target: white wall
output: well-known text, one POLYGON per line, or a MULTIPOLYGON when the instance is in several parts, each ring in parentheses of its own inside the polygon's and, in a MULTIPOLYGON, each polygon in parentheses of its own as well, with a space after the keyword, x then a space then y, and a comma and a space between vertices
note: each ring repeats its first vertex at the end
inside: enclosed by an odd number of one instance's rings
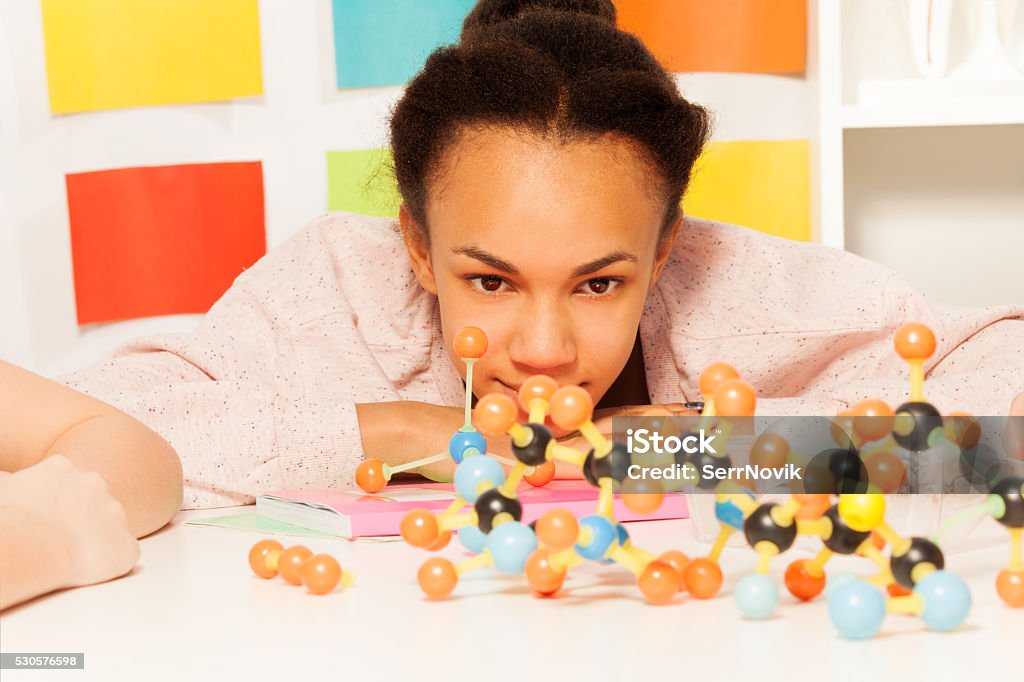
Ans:
MULTIPOLYGON (((402 90, 394 87, 338 92, 335 87, 330 1, 261 0, 259 4, 265 94, 261 97, 220 104, 146 108, 54 117, 49 114, 39 2, 32 0, 0 0, 0 215, 0 357, 46 374, 60 373, 96 360, 121 340, 155 332, 186 331, 195 325, 195 316, 164 317, 80 328, 76 327, 64 173, 130 166, 261 159, 264 172, 268 245, 271 249, 326 209, 326 151, 372 148, 386 140, 386 115, 402 90)), ((716 139, 782 139, 807 137, 808 90, 803 78, 730 74, 698 74, 679 77, 685 95, 716 112, 716 139)))

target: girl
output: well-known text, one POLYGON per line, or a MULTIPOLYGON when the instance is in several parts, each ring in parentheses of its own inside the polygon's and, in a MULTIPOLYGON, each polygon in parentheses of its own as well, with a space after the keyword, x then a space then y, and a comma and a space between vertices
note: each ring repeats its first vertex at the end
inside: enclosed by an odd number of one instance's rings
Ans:
MULTIPOLYGON (((697 158, 709 136, 709 113, 680 96, 672 79, 636 38, 615 29, 615 9, 609 0, 481 1, 467 19, 460 42, 434 52, 397 105, 391 121, 391 148, 403 202, 398 222, 338 213, 321 218, 244 273, 190 336, 161 336, 128 344, 106 361, 63 380, 136 416, 172 443, 184 461, 187 508, 244 503, 262 489, 348 485, 364 455, 394 464, 445 450, 448 438, 461 424, 462 364, 452 353, 452 337, 465 325, 481 326, 490 337, 489 351, 476 366, 472 392, 515 391, 528 376, 540 372, 590 391, 606 431, 613 415, 641 413, 699 398, 696 377, 713 360, 731 361, 759 392, 761 413, 829 415, 869 396, 900 402, 904 395, 903 364, 890 348, 893 329, 907 320, 923 320, 935 329, 940 347, 928 366, 928 398, 943 409, 1004 415, 1024 386, 1024 306, 958 310, 930 305, 893 273, 848 253, 682 216, 679 207, 697 158)), ((441 465, 423 472, 438 479, 449 474, 441 465)), ((1024 396, 1012 408, 1024 414, 1024 396)))

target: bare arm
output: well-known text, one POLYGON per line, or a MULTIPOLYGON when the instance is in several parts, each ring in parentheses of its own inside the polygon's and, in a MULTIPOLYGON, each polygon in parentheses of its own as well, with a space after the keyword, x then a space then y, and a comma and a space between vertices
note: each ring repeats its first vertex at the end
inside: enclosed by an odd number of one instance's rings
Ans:
POLYGON ((109 492, 124 508, 131 530, 137 538, 151 533, 166 524, 180 508, 183 488, 181 463, 169 444, 138 421, 97 400, 0 360, 0 471, 17 472, 28 468, 55 454, 63 455, 80 470, 95 472, 105 480, 109 492))

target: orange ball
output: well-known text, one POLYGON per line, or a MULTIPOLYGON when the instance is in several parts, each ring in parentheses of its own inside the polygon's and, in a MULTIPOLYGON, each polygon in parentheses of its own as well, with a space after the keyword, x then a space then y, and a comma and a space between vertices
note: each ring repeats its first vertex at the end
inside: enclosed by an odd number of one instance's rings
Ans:
POLYGON ((865 467, 868 474, 868 480, 870 484, 877 486, 882 493, 893 494, 898 491, 903 481, 905 472, 905 465, 897 455, 889 452, 876 452, 867 457, 865 461, 865 467))
POLYGON ((556 472, 556 467, 555 462, 550 460, 534 467, 530 473, 524 475, 524 479, 532 486, 537 487, 541 487, 553 480, 556 472))
POLYGON ((522 384, 518 392, 519 402, 523 409, 528 412, 530 411, 530 404, 532 400, 539 399, 550 402, 551 397, 558 388, 557 382, 552 378, 546 375, 538 374, 530 377, 522 384))
POLYGON ((403 539, 411 546, 426 549, 439 540, 440 533, 435 513, 425 509, 413 509, 406 514, 400 525, 400 533, 403 539))
POLYGON ((731 379, 721 382, 714 394, 714 409, 718 415, 727 417, 754 416, 756 405, 756 394, 750 385, 739 379, 731 379))
POLYGON ((378 459, 366 459, 357 468, 355 477, 356 483, 361 489, 367 493, 373 494, 379 492, 385 488, 389 479, 385 474, 385 463, 378 459))
POLYGON ((482 357, 486 352, 488 345, 488 339, 485 333, 480 328, 472 326, 467 326, 458 332, 455 337, 453 345, 456 355, 461 358, 478 359, 482 357))
POLYGON ((559 571, 552 568, 549 561, 550 553, 544 549, 538 549, 531 554, 525 565, 525 573, 530 586, 538 595, 550 596, 558 592, 562 587, 566 574, 565 570, 559 571))
POLYGON ((722 362, 716 362, 706 367, 699 377, 698 384, 700 392, 705 397, 712 396, 724 381, 732 379, 739 379, 739 373, 733 366, 722 362))
POLYGON ((786 464, 790 450, 788 443, 785 438, 777 434, 766 432, 757 438, 751 447, 750 456, 751 464, 774 469, 781 468, 786 464))
POLYGON ((925 360, 934 354, 936 347, 936 339, 931 329, 924 324, 912 322, 900 326, 895 333, 894 342, 897 353, 905 360, 925 360))
POLYGON ((266 579, 274 577, 278 573, 277 566, 278 559, 284 548, 279 541, 268 539, 259 542, 254 545, 249 552, 248 559, 250 567, 257 576, 266 579))
POLYGON ((500 436, 506 434, 515 422, 518 415, 518 408, 514 399, 507 395, 499 393, 492 393, 485 396, 479 400, 473 411, 474 424, 481 433, 490 436, 500 436))
POLYGON ((425 562, 418 571, 418 583, 425 594, 431 599, 442 600, 448 597, 454 589, 458 581, 458 574, 452 562, 442 557, 434 557, 425 562))
POLYGON ((579 533, 579 527, 576 517, 565 509, 553 509, 542 516, 536 521, 535 532, 540 542, 548 549, 558 551, 566 549, 576 543, 579 533))
POLYGON ((1024 607, 1024 571, 1012 571, 1008 569, 1004 569, 998 574, 996 584, 997 593, 1004 602, 1009 606, 1016 608, 1020 608, 1024 607))
POLYGON ((329 593, 337 588, 341 580, 342 570, 336 559, 328 554, 319 554, 313 556, 304 563, 301 572, 302 582, 310 593, 321 595, 329 593))
POLYGON ((791 594, 802 601, 809 601, 821 593, 827 583, 824 573, 816 576, 810 574, 807 569, 808 560, 799 560, 791 563, 785 573, 785 584, 791 594))
POLYGON ((281 554, 278 561, 278 570, 282 578, 289 584, 299 586, 302 582, 301 568, 313 554, 311 550, 304 546, 298 545, 285 549, 281 554))
POLYGON ((831 496, 827 494, 794 494, 793 497, 801 502, 801 506, 795 517, 798 520, 815 520, 821 517, 828 509, 831 505, 831 496))
POLYGON ((830 434, 834 442, 841 448, 849 448, 853 446, 854 422, 854 416, 851 410, 845 410, 839 412, 832 420, 830 427, 830 434))
POLYGON ((628 509, 637 514, 649 514, 660 508, 664 498, 663 488, 659 480, 641 479, 635 479, 626 477, 621 484, 621 499, 628 509))
POLYGON ((591 418, 594 407, 593 399, 586 390, 578 386, 564 386, 556 391, 552 396, 550 402, 550 414, 552 422, 560 428, 572 431, 577 429, 585 422, 591 418))
POLYGON ((648 603, 658 605, 668 604, 678 591, 679 577, 674 567, 662 561, 656 560, 649 563, 638 579, 638 585, 648 603))
POLYGON ((451 531, 445 531, 440 533, 437 539, 430 545, 426 547, 427 551, 435 552, 440 550, 447 546, 450 542, 452 535, 451 531))
POLYGON ((683 552, 676 550, 665 551, 657 560, 670 566, 675 570, 678 580, 677 590, 681 591, 685 590, 686 586, 684 575, 685 569, 691 559, 683 552))
POLYGON ((690 561, 684 570, 684 579, 687 591, 695 597, 701 599, 708 599, 714 596, 720 591, 723 581, 723 575, 719 565, 705 558, 698 558, 690 561))
POLYGON ((876 441, 888 437, 892 432, 895 414, 894 409, 884 401, 875 399, 870 399, 859 402, 850 409, 853 414, 852 427, 857 436, 864 441, 876 441))

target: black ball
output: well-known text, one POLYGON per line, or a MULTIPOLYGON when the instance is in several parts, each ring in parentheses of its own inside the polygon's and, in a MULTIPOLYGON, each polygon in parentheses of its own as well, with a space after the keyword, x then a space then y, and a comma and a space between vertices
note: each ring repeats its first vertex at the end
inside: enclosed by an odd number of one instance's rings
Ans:
POLYGON ((805 468, 803 476, 804 492, 810 494, 861 494, 867 492, 869 476, 865 465, 855 449, 832 448, 818 453, 805 468))
POLYGON ((893 437, 900 446, 908 450, 916 452, 927 450, 930 446, 929 441, 934 431, 943 427, 942 417, 938 410, 928 402, 908 402, 901 405, 895 410, 896 414, 893 429, 893 437))
POLYGON ((870 532, 860 532, 852 530, 846 523, 838 512, 838 505, 832 505, 823 515, 831 520, 832 530, 831 536, 823 541, 826 547, 837 554, 852 555, 870 536, 870 532))
POLYGON ((618 442, 613 442, 611 451, 604 457, 599 458, 593 449, 589 452, 584 462, 584 476, 592 485, 598 486, 601 478, 611 478, 615 484, 620 484, 628 475, 628 470, 633 461, 626 445, 618 442))
POLYGON ((929 540, 919 537, 912 537, 910 547, 903 555, 890 557, 890 566, 893 576, 898 584, 908 589, 913 589, 915 585, 912 575, 915 568, 919 565, 926 562, 931 563, 936 569, 941 570, 944 566, 944 555, 938 546, 929 540))
POLYGON ((996 519, 1002 524, 1011 528, 1024 528, 1024 478, 1013 477, 1002 480, 992 488, 992 495, 1000 497, 1005 507, 1003 515, 996 519))
POLYGON ((771 517, 771 510, 779 505, 767 503, 759 506, 744 522, 743 530, 746 538, 751 547, 756 547, 758 542, 767 541, 775 545, 781 553, 790 548, 794 542, 797 535, 797 524, 795 520, 788 526, 781 526, 771 517))
POLYGON ((549 429, 542 424, 525 424, 525 428, 530 429, 532 433, 532 438, 528 444, 520 447, 513 442, 512 451, 517 460, 528 466, 537 466, 544 463, 547 459, 546 454, 553 437, 549 429))
POLYGON ((688 465, 694 468, 698 481, 698 488, 706 490, 712 490, 723 480, 713 476, 709 477, 705 476, 705 466, 711 465, 713 472, 728 470, 731 466, 731 461, 728 455, 715 455, 705 452, 698 452, 690 454, 687 458, 688 465))
POLYGON ((474 509, 477 515, 477 525, 480 531, 486 534, 492 530, 495 517, 501 513, 509 513, 514 521, 519 521, 522 517, 522 505, 518 499, 506 497, 498 488, 492 488, 479 495, 474 505, 474 509))
MULTIPOLYGON (((675 463, 679 466, 686 466, 690 460, 691 454, 682 449, 680 449, 674 453, 674 457, 675 463)), ((699 434, 691 431, 679 436, 680 440, 683 441, 690 436, 694 436, 699 443, 699 434)))

